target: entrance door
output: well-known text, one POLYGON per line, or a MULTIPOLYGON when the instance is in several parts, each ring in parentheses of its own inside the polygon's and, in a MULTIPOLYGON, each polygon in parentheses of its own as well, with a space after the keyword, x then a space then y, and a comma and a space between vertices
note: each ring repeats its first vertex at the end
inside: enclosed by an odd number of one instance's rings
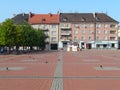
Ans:
POLYGON ((115 48, 115 44, 113 42, 111 45, 112 48, 115 48))
POLYGON ((107 44, 103 44, 103 48, 107 48, 107 44))
POLYGON ((57 50, 58 49, 58 45, 56 44, 51 44, 51 50, 57 50))
POLYGON ((86 44, 86 48, 89 49, 93 48, 92 47, 92 45, 90 44, 86 44))
POLYGON ((83 41, 81 44, 81 48, 84 49, 85 49, 85 43, 83 41))

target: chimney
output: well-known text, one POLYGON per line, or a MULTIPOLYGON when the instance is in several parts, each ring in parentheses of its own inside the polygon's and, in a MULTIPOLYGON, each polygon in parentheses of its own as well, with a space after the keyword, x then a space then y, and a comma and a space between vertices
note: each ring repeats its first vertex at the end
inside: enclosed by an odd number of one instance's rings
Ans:
POLYGON ((93 13, 93 16, 96 20, 96 13, 93 13))
POLYGON ((52 17, 53 16, 52 13, 50 13, 48 14, 52 17))
POLYGON ((26 13, 22 13, 23 17, 25 14, 26 13))
POLYGON ((29 13, 29 18, 31 18, 34 14, 30 12, 29 13))
POLYGON ((57 14, 60 14, 60 11, 57 11, 57 14))

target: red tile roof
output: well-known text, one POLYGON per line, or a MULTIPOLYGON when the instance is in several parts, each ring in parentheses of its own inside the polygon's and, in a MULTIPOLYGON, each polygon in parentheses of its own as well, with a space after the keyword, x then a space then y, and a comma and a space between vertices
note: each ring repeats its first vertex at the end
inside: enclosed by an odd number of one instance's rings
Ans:
POLYGON ((32 24, 58 24, 59 22, 59 14, 32 14, 29 19, 29 23, 32 24))

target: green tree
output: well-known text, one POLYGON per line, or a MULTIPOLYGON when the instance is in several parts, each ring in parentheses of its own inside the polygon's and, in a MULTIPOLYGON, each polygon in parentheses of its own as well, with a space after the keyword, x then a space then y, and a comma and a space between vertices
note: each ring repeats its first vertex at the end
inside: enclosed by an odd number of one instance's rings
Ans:
POLYGON ((27 23, 23 23, 21 26, 22 30, 22 37, 23 43, 22 41, 23 46, 29 46, 32 51, 34 45, 35 46, 36 46, 43 49, 45 48, 45 42, 46 36, 42 30, 38 29, 36 29, 31 26, 27 23))
POLYGON ((9 19, 8 19, 4 22, 3 23, 1 27, 0 25, 0 44, 1 46, 5 46, 9 47, 9 52, 10 54, 11 47, 15 47, 16 45, 16 49, 18 52, 19 46, 23 46, 23 48, 26 47, 30 47, 31 51, 33 48, 33 46, 40 47, 38 48, 44 49, 45 47, 45 41, 46 37, 43 31, 39 29, 37 29, 39 30, 35 29, 27 23, 25 22, 20 25, 18 25, 14 24, 13 20, 9 19))
POLYGON ((22 42, 21 42, 23 47, 27 47, 30 46, 32 50, 32 46, 34 46, 36 41, 37 36, 36 35, 36 31, 33 29, 35 28, 33 28, 27 23, 23 23, 21 24, 22 36, 22 42))
POLYGON ((17 33, 16 35, 17 31, 16 26, 15 25, 13 21, 14 20, 8 19, 6 19, 5 23, 4 21, 1 27, 1 30, 2 34, 0 35, 1 37, 1 42, 0 40, 1 44, 2 44, 9 47, 9 54, 10 52, 11 47, 15 45, 15 39, 17 36, 16 37, 17 33))
POLYGON ((2 28, 4 27, 0 26, 0 46, 5 46, 5 33, 3 29, 2 28))
POLYGON ((46 48, 45 47, 45 40, 47 36, 46 36, 42 30, 38 29, 37 32, 37 38, 38 36, 37 40, 38 38, 37 42, 37 46, 42 49, 46 48))

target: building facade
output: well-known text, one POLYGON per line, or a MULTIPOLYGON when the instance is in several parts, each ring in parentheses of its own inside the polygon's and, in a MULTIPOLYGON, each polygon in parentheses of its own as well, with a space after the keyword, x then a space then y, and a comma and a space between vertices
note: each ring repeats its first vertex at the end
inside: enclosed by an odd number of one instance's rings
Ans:
POLYGON ((120 27, 119 25, 118 32, 118 49, 120 49, 120 27))
POLYGON ((58 48, 58 42, 59 40, 58 35, 59 31, 58 33, 59 29, 59 14, 54 14, 48 13, 50 14, 30 14, 29 21, 29 22, 31 25, 33 27, 37 29, 39 29, 43 30, 46 35, 47 36, 49 37, 46 39, 46 49, 49 50, 57 50, 58 48))
POLYGON ((61 13, 60 16, 60 26, 59 30, 60 30, 59 36, 59 40, 63 42, 65 47, 67 42, 71 41, 78 42, 81 49, 82 48, 89 48, 87 49, 94 48, 118 48, 118 33, 117 35, 118 29, 118 22, 110 17, 106 14, 102 13, 61 13))
POLYGON ((12 19, 14 20, 16 24, 20 24, 20 23, 25 21, 30 23, 32 27, 33 27, 37 29, 42 29, 44 32, 48 37, 46 40, 46 49, 49 50, 57 50, 60 42, 62 42, 62 43, 64 47, 66 46, 68 42, 75 42, 79 43, 79 47, 82 48, 92 49, 93 48, 116 48, 120 47, 120 36, 118 33, 120 32, 120 27, 118 31, 118 21, 115 20, 106 14, 104 13, 64 13, 50 14, 52 13, 46 14, 36 14, 30 13, 28 14, 22 13, 17 15, 12 19), (119 35, 119 37, 117 36, 119 35))

